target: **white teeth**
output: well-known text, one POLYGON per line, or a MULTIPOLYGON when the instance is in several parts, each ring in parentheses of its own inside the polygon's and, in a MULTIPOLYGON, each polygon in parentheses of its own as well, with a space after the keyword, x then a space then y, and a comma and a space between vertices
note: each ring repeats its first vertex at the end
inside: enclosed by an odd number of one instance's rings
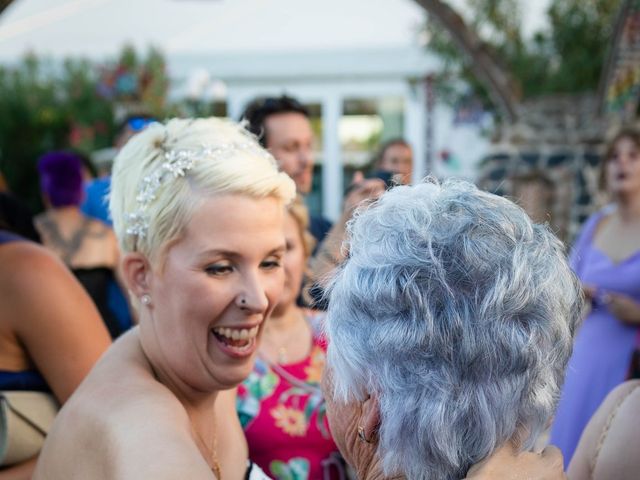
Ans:
POLYGON ((257 334, 259 329, 258 325, 250 329, 236 329, 220 327, 214 328, 213 331, 218 335, 234 340, 248 340, 254 338, 257 334))

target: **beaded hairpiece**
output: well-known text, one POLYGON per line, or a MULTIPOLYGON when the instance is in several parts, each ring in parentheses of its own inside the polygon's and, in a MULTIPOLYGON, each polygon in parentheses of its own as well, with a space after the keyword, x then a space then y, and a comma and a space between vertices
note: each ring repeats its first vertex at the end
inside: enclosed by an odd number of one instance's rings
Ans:
POLYGON ((146 237, 149 226, 149 219, 146 213, 147 209, 156 198, 157 192, 162 185, 173 179, 185 176, 187 172, 193 168, 197 162, 206 159, 223 159, 239 151, 243 151, 262 156, 273 161, 273 157, 266 151, 254 143, 239 143, 235 142, 213 146, 204 145, 197 149, 171 149, 164 152, 164 162, 154 171, 143 179, 136 195, 137 209, 125 215, 126 227, 126 234, 142 238, 146 237))

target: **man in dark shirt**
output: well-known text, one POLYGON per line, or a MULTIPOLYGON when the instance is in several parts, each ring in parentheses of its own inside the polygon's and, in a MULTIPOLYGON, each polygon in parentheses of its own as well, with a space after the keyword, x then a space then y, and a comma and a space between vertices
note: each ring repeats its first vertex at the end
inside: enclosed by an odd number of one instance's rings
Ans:
MULTIPOLYGON (((314 158, 313 153, 313 135, 308 110, 293 97, 284 96, 258 99, 250 103, 241 117, 248 122, 247 129, 257 136, 260 142, 274 157, 282 170, 295 181, 298 194, 305 196, 311 191, 313 175, 314 158)), ((317 246, 322 242, 331 227, 331 222, 321 215, 310 215, 309 231, 317 239, 317 246)))

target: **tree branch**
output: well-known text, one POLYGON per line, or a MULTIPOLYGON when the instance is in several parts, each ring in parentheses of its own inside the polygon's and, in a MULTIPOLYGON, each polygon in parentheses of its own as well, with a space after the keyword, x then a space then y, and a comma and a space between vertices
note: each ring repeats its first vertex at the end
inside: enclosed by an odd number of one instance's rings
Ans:
POLYGON ((0 0, 0 14, 14 1, 12 0, 0 0))
POLYGON ((492 101, 509 122, 517 120, 518 114, 518 106, 520 102, 520 89, 517 83, 511 76, 507 67, 493 53, 477 34, 474 30, 467 26, 463 18, 451 7, 445 2, 438 0, 414 0, 447 30, 456 44, 470 60, 470 67, 474 75, 486 86, 492 101))

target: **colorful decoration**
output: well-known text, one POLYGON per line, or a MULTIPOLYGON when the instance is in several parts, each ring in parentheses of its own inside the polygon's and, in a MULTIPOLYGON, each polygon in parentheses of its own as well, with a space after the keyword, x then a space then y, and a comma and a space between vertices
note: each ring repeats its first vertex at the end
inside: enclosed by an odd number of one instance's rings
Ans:
POLYGON ((604 109, 606 114, 621 117, 621 121, 628 121, 636 116, 640 99, 640 0, 628 0, 623 7, 620 25, 621 30, 611 58, 612 62, 610 66, 611 73, 607 83, 604 109))
POLYGON ((99 96, 114 102, 125 108, 142 108, 152 114, 161 117, 165 107, 165 101, 169 82, 166 70, 166 65, 163 57, 156 49, 150 49, 145 59, 141 61, 133 48, 129 46, 124 48, 119 60, 114 64, 103 66, 100 70, 98 82, 96 89, 99 96))

